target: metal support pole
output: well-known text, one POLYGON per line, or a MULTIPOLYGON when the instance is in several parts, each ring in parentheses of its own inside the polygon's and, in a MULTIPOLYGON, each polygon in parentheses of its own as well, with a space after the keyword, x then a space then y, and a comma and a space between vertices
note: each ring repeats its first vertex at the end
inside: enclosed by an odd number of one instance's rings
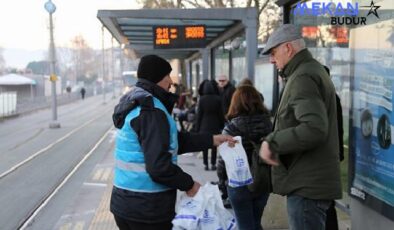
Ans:
POLYGON ((33 84, 30 84, 30 99, 32 103, 33 101, 33 84))
POLYGON ((112 37, 111 40, 111 62, 112 60, 111 64, 112 68, 111 66, 112 72, 112 93, 113 91, 112 99, 115 99, 116 98, 115 93, 115 65, 114 52, 114 48, 113 44, 114 40, 114 37, 112 37))
POLYGON ((56 82, 57 78, 55 72, 55 50, 53 32, 53 26, 52 13, 49 13, 50 41, 50 76, 52 91, 51 89, 52 99, 52 120, 49 125, 49 128, 60 128, 60 124, 57 120, 57 108, 56 87, 56 82))
MULTIPOLYGON (((124 53, 123 46, 123 45, 120 45, 120 75, 121 77, 124 71, 124 58, 123 51, 124 53)), ((120 95, 124 92, 122 92, 123 90, 120 90, 120 91, 120 95)), ((122 89, 122 87, 120 88, 122 89)))
POLYGON ((202 76, 204 80, 206 79, 210 79, 209 75, 209 71, 210 49, 208 48, 206 48, 202 50, 202 62, 203 76, 202 76))
POLYGON ((244 21, 244 23, 246 26, 246 62, 248 78, 253 82, 254 82, 255 74, 255 62, 257 55, 257 21, 256 17, 251 17, 244 21))
POLYGON ((104 39, 104 26, 102 26, 102 82, 103 98, 103 104, 106 104, 106 96, 105 87, 106 89, 105 85, 106 81, 105 83, 105 56, 104 39))
POLYGON ((186 86, 188 89, 192 89, 192 68, 191 61, 185 61, 186 75, 186 86))
POLYGON ((233 51, 231 50, 229 50, 229 60, 228 58, 229 64, 228 78, 231 82, 233 79, 233 51))
POLYGON ((216 49, 211 49, 210 56, 210 79, 215 80, 217 76, 216 75, 216 61, 215 57, 216 53, 216 49))

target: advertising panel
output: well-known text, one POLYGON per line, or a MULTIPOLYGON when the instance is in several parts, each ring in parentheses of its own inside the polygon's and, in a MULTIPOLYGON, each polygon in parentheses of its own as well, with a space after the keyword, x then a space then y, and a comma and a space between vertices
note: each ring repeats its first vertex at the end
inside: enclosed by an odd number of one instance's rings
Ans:
POLYGON ((354 71, 352 97, 353 96, 351 111, 353 120, 351 130, 352 136, 350 140, 353 169, 353 177, 351 183, 350 194, 355 197, 363 201, 368 205, 389 218, 394 219, 394 129, 393 125, 394 121, 393 103, 394 79, 394 54, 392 41, 388 39, 392 31, 387 23, 382 22, 375 25, 354 29, 351 35, 356 37, 351 44, 353 47, 354 71), (359 37, 369 32, 370 41, 357 39, 359 37), (374 45, 382 46, 378 49, 371 46, 370 40, 375 41, 374 45))

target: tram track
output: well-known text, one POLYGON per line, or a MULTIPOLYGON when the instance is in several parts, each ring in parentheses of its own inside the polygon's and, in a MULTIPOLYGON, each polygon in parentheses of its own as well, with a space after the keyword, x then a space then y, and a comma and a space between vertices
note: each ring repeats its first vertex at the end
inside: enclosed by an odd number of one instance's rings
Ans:
POLYGON ((105 139, 109 134, 111 131, 112 127, 110 127, 101 137, 94 145, 83 157, 75 166, 71 168, 71 170, 67 173, 65 175, 58 185, 54 186, 54 188, 39 201, 36 207, 32 209, 28 215, 22 220, 21 220, 19 225, 18 225, 17 229, 23 230, 27 228, 33 221, 34 219, 40 212, 51 200, 75 173, 85 162, 94 152, 98 147, 105 139))
POLYGON ((112 148, 107 142, 110 131, 113 127, 110 116, 116 101, 112 101, 104 106, 101 100, 95 99, 90 103, 84 102, 83 106, 79 105, 75 106, 71 105, 63 108, 65 114, 62 120, 62 128, 50 130, 35 122, 42 122, 42 118, 46 116, 46 111, 9 121, 2 126, 1 135, 5 135, 1 139, 3 144, 0 149, 2 160, 0 167, 0 205, 8 208, 0 210, 0 221, 2 225, 1 229, 5 230, 24 229, 29 226, 34 226, 35 221, 40 218, 41 213, 54 209, 58 212, 61 206, 57 206, 59 201, 57 199, 79 183, 81 179, 77 175, 91 167, 91 163, 99 158, 105 149, 112 148))
POLYGON ((75 133, 93 122, 98 119, 104 116, 105 113, 102 114, 91 119, 84 123, 80 126, 74 129, 52 143, 43 148, 29 156, 29 157, 9 168, 9 169, 4 172, 0 174, 0 180, 2 179, 16 170, 22 166, 33 160, 35 158, 46 152, 52 148, 56 145, 62 142, 71 136, 75 133))

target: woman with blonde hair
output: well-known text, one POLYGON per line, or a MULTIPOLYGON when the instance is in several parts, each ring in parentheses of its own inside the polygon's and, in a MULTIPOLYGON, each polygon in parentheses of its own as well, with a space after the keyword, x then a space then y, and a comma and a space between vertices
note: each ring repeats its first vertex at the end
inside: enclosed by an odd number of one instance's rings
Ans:
MULTIPOLYGON (((255 152, 255 144, 260 144, 262 138, 263 138, 271 132, 272 126, 268 109, 264 105, 258 91, 253 86, 247 85, 240 85, 233 94, 229 110, 226 116, 229 122, 224 127, 223 133, 242 137, 242 143, 248 158, 249 165, 253 165, 252 158, 252 154, 259 154, 255 152)), ((248 186, 243 186, 234 188, 227 186, 228 195, 236 217, 238 226, 240 230, 246 229, 251 230, 262 230, 261 221, 263 211, 268 199, 271 187, 270 184, 269 166, 267 164, 267 174, 263 178, 267 178, 262 189, 258 192, 249 190, 248 186)), ((221 167, 220 171, 225 169, 221 167)))

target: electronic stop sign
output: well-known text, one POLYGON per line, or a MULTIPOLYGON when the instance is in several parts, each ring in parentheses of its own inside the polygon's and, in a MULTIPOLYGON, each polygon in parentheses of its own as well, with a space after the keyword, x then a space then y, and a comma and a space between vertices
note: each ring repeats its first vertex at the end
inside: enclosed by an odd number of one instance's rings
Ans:
POLYGON ((164 49, 169 48, 167 49, 180 48, 204 48, 206 44, 206 27, 203 25, 191 25, 187 26, 153 26, 154 42, 154 49, 164 49))

